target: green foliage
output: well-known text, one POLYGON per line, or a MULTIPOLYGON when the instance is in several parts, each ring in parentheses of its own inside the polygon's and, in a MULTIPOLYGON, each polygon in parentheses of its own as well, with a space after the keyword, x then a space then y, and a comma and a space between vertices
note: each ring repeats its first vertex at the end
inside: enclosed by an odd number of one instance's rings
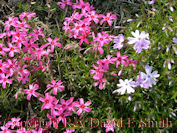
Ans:
MULTIPOLYGON (((177 113, 175 104, 177 101, 177 77, 177 59, 173 49, 172 48, 174 45, 172 39, 176 36, 177 30, 177 15, 176 2, 164 0, 163 1, 157 0, 156 5, 148 5, 143 2, 136 1, 132 2, 124 1, 125 2, 114 0, 108 3, 108 0, 99 0, 95 1, 91 1, 99 12, 104 11, 104 12, 111 11, 115 13, 119 16, 115 25, 125 26, 121 29, 111 29, 113 34, 117 35, 122 32, 127 37, 131 36, 131 31, 139 30, 144 31, 150 34, 151 48, 138 54, 130 47, 126 47, 125 49, 121 49, 121 52, 130 56, 134 59, 138 60, 138 64, 136 70, 130 67, 124 69, 123 74, 119 77, 110 77, 105 89, 101 91, 96 87, 93 86, 93 80, 89 72, 92 68, 92 64, 96 64, 97 59, 103 59, 107 55, 112 53, 110 51, 112 44, 104 48, 106 54, 101 56, 89 51, 85 54, 82 53, 88 48, 86 46, 80 50, 77 46, 69 50, 57 49, 55 56, 53 58, 51 66, 53 71, 54 78, 62 80, 66 90, 57 96, 58 98, 63 97, 67 99, 71 96, 73 96, 77 98, 84 97, 84 100, 92 100, 92 112, 83 116, 82 121, 86 120, 90 117, 99 119, 101 121, 109 119, 114 119, 118 121, 121 117, 123 121, 123 128, 117 128, 116 131, 127 132, 143 132, 141 131, 150 132, 167 132, 165 131, 173 132, 177 131, 177 119, 170 112, 177 113), (153 66, 153 70, 157 70, 160 75, 156 86, 148 90, 141 88, 137 89, 135 93, 131 95, 133 100, 127 102, 128 95, 121 96, 116 94, 112 94, 113 90, 115 90, 118 83, 119 78, 123 79, 135 77, 140 71, 144 71, 143 65, 147 64, 153 66), (139 128, 140 119, 146 118, 148 120, 154 120, 159 121, 168 117, 173 124, 173 129, 157 128, 153 129, 149 128, 139 128), (167 65, 163 67, 165 61, 171 57, 175 62, 172 66, 171 70, 168 70, 167 65), (128 118, 135 118, 134 120, 135 128, 128 128, 128 118), (130 18, 135 18, 136 22, 127 23, 126 20, 130 18), (171 48, 167 54, 166 49, 169 45, 171 48), (133 111, 136 104, 138 106, 136 112, 133 111), (169 6, 173 6, 174 10, 172 13, 169 6), (173 23, 168 19, 171 17, 173 18, 173 23), (169 81, 173 81, 171 85, 169 85, 169 81), (161 30, 165 27, 165 30, 161 30)), ((47 34, 60 38, 62 45, 65 46, 71 43, 78 45, 77 40, 69 39, 62 31, 62 23, 65 17, 71 15, 71 9, 66 10, 62 10, 57 6, 55 1, 50 2, 50 7, 45 4, 38 1, 31 4, 30 10, 37 13, 38 17, 34 26, 42 26, 47 34)), ((26 119, 29 109, 27 105, 26 97, 22 95, 18 100, 15 100, 13 96, 18 88, 17 84, 5 89, 0 88, 0 114, 3 114, 3 118, 18 116, 26 119)), ((44 113, 40 109, 41 104, 32 98, 32 102, 30 102, 34 112, 39 114, 39 116, 45 117, 44 113)), ((36 80, 37 78, 44 88, 49 82, 50 75, 46 77, 40 73, 36 73, 36 80)), ((29 5, 21 2, 18 6, 16 12, 17 15, 24 11, 29 11, 29 5)), ((100 131, 104 132, 106 128, 89 129, 91 128, 76 129, 77 132, 93 132, 100 131)), ((115 69, 116 72, 120 71, 115 69)), ((62 132, 60 130, 56 132, 62 132)))

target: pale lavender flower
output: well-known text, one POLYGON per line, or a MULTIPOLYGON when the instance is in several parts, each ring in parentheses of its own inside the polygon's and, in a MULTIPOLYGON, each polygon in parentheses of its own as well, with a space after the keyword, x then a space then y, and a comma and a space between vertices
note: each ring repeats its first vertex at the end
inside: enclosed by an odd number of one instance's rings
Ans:
POLYGON ((71 133, 75 131, 75 129, 66 129, 66 131, 62 133, 71 133))
POLYGON ((150 5, 155 3, 156 1, 157 0, 155 0, 148 1, 148 5, 149 3, 150 5))
POLYGON ((177 44, 177 38, 174 37, 173 40, 173 42, 177 44))
POLYGON ((121 34, 120 33, 117 37, 116 36, 114 40, 114 44, 113 48, 115 49, 119 49, 120 50, 123 46, 123 44, 122 44, 124 41, 124 36, 121 34))
POLYGON ((171 111, 171 115, 175 117, 176 117, 176 114, 172 112, 171 111))
POLYGON ((146 88, 152 87, 152 85, 156 85, 156 77, 157 79, 160 75, 159 76, 158 71, 156 71, 152 72, 152 66, 146 65, 145 68, 146 74, 142 72, 140 74, 143 79, 146 79, 143 81, 142 82, 140 85, 141 87, 146 88))
POLYGON ((149 34, 147 33, 144 32, 146 31, 142 31, 141 34, 137 29, 135 32, 131 32, 134 37, 130 37, 126 38, 128 39, 128 44, 136 44, 134 45, 134 49, 135 49, 137 53, 139 53, 144 49, 148 49, 150 44, 149 38, 149 34))
POLYGON ((149 47, 150 42, 144 39, 141 39, 141 40, 137 42, 134 46, 134 50, 135 49, 137 53, 142 53, 140 52, 144 49, 148 49, 149 47))
POLYGON ((131 22, 136 20, 135 19, 128 19, 127 22, 131 22))
POLYGON ((170 11, 173 12, 174 10, 172 6, 170 6, 170 11))

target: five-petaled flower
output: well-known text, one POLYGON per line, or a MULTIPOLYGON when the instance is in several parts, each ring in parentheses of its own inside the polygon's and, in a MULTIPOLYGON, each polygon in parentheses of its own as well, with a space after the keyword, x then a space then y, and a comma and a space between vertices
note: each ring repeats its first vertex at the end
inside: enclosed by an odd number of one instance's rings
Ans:
POLYGON ((34 91, 36 90, 40 87, 36 84, 34 85, 30 84, 32 85, 29 85, 29 89, 25 89, 24 91, 27 95, 27 100, 30 100, 32 95, 35 97, 36 97, 40 96, 34 91))

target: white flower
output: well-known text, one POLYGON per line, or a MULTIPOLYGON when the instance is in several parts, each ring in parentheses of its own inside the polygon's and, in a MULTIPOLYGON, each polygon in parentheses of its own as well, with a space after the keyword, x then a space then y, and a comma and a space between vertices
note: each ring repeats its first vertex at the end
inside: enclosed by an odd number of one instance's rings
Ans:
POLYGON ((124 81, 121 79, 119 79, 119 84, 116 85, 119 87, 120 87, 120 89, 114 90, 113 93, 120 93, 121 95, 125 94, 126 91, 128 94, 133 93, 136 91, 132 88, 135 87, 135 83, 131 78, 130 80, 126 79, 124 81))

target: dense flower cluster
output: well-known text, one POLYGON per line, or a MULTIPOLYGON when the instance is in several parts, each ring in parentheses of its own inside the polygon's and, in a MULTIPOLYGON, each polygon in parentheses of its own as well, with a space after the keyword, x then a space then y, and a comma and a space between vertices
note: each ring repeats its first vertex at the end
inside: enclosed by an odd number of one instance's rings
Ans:
POLYGON ((83 0, 80 0, 80 3, 72 3, 69 1, 65 1, 57 3, 62 6, 61 7, 61 8, 65 7, 62 5, 72 5, 72 8, 81 10, 81 13, 77 12, 74 12, 71 17, 66 17, 64 22, 63 31, 64 29, 65 33, 69 33, 69 37, 72 38, 79 39, 79 45, 80 47, 83 43, 88 44, 92 44, 93 50, 97 51, 98 50, 101 55, 104 53, 103 46, 109 44, 111 40, 115 37, 103 31, 96 34, 95 29, 95 28, 98 24, 102 25, 103 24, 107 24, 110 26, 112 26, 113 20, 116 19, 116 15, 115 14, 107 13, 106 16, 102 14, 97 14, 95 10, 93 8, 88 2, 84 2, 83 0))
MULTIPOLYGON (((53 123, 53 127, 57 129, 60 122, 61 121, 64 125, 66 121, 66 117, 71 115, 72 113, 76 112, 79 117, 83 111, 90 112, 91 108, 87 107, 92 103, 89 101, 85 103, 84 102, 83 98, 80 98, 79 101, 73 101, 75 97, 71 97, 68 101, 61 98, 59 100, 54 96, 47 92, 45 94, 45 98, 40 92, 40 87, 37 82, 32 79, 31 74, 35 72, 35 71, 39 71, 43 72, 49 69, 50 60, 50 56, 54 51, 54 47, 62 47, 61 43, 60 43, 58 38, 54 38, 48 37, 43 33, 42 28, 34 28, 33 30, 32 18, 36 17, 36 13, 24 12, 18 16, 20 17, 9 17, 5 24, 5 32, 0 34, 2 41, 0 44, 0 54, 2 57, 0 60, 0 82, 3 88, 7 88, 9 85, 7 84, 17 83, 21 86, 23 83, 23 87, 28 83, 30 88, 24 89, 20 88, 18 92, 16 93, 15 98, 19 98, 17 97, 24 91, 27 96, 27 100, 30 101, 32 96, 39 97, 39 101, 43 102, 41 109, 46 109, 51 112, 46 115, 49 121, 45 126, 45 131, 52 127, 51 126, 53 123), (30 84, 31 80, 36 84, 30 84)), ((17 133, 24 132, 33 133, 37 132, 41 133, 44 129, 40 128, 34 127, 36 129, 27 129, 20 124, 20 118, 13 118, 1 127, 2 132, 6 132, 11 133, 15 129, 17 133)), ((52 88, 53 94, 56 95, 58 91, 63 91, 64 87, 61 80, 55 81, 57 80, 52 80, 51 83, 46 86, 47 91, 52 88)), ((74 130, 67 129, 66 132, 73 132, 74 130)))
MULTIPOLYGON (((56 48, 62 48, 59 38, 55 37, 53 38, 49 36, 45 35, 42 28, 33 26, 33 20, 36 16, 36 13, 24 12, 18 16, 20 17, 9 17, 4 26, 4 33, 0 34, 0 58, 0 85, 3 89, 8 88, 13 84, 18 84, 19 88, 15 95, 16 100, 20 94, 25 95, 25 97, 29 102, 34 99, 41 103, 41 110, 44 111, 47 121, 44 128, 35 125, 33 128, 25 128, 21 123, 21 118, 12 118, 0 128, 1 129, 0 133, 10 133, 14 132, 21 133, 41 133, 45 131, 49 131, 50 128, 59 129, 59 124, 65 125, 67 123, 66 119, 74 114, 80 118, 87 112, 91 112, 92 108, 89 106, 93 103, 90 101, 85 101, 82 97, 77 100, 77 98, 72 96, 65 100, 62 96, 58 98, 59 94, 65 91, 64 83, 59 79, 52 76, 48 83, 46 83, 45 91, 43 93, 39 82, 32 75, 39 71, 43 73, 45 72, 50 74, 50 57, 53 57, 56 48)), ((119 78, 119 83, 116 82, 118 89, 114 89, 113 94, 117 93, 121 95, 127 94, 129 95, 128 100, 131 101, 131 95, 139 88, 149 89, 155 85, 159 76, 158 71, 153 71, 153 67, 148 65, 142 65, 146 72, 139 71, 137 75, 128 79, 123 79, 121 74, 125 68, 130 67, 134 73, 137 67, 137 63, 141 60, 135 60, 128 54, 123 54, 124 47, 131 47, 131 44, 138 55, 151 47, 150 43, 149 34, 144 31, 135 30, 135 32, 131 31, 132 37, 124 37, 123 33, 116 36, 108 34, 104 29, 105 26, 112 26, 113 22, 116 18, 116 15, 109 12, 106 15, 97 13, 93 6, 82 0, 76 0, 75 3, 70 0, 63 0, 57 3, 61 9, 65 9, 67 7, 71 7, 74 11, 71 16, 65 18, 62 29, 68 36, 70 38, 78 40, 78 46, 86 45, 95 52, 96 56, 98 51, 102 58, 97 60, 97 62, 93 63, 93 69, 89 71, 90 74, 94 80, 93 86, 97 86, 102 91, 108 83, 109 85, 108 78, 113 76, 119 78), (104 48, 112 43, 114 44, 111 50, 107 54, 106 58, 103 57, 106 53, 104 48)), ((106 132, 114 132, 114 123, 110 123, 109 119, 103 128, 106 128, 106 132)), ((168 66, 168 70, 172 70, 172 64, 176 62, 171 58, 164 61, 164 67, 168 66)), ((166 52, 170 52, 170 47, 174 50, 173 53, 177 54, 176 46, 177 42, 177 38, 174 37, 172 46, 167 47, 166 52)), ((71 133, 75 131, 75 129, 66 129, 65 133, 71 133)), ((75 44, 70 44, 63 49, 67 50, 75 44)), ((148 1, 148 4, 154 4, 156 0, 148 1)), ((133 110, 135 112, 139 104, 136 104, 133 110)))
MULTIPOLYGON (((95 70, 90 70, 90 74, 94 74, 93 79, 97 80, 98 81, 94 83, 94 87, 95 86, 99 85, 99 89, 102 90, 104 87, 103 83, 107 82, 106 81, 106 80, 107 79, 103 78, 104 74, 105 71, 109 70, 109 64, 115 64, 115 65, 117 69, 120 64, 124 66, 125 67, 129 66, 127 65, 132 65, 134 69, 136 69, 136 65, 137 61, 132 59, 132 58, 129 59, 127 55, 125 55, 121 56, 120 52, 117 52, 117 57, 113 57, 110 55, 106 56, 108 57, 104 59, 101 59, 97 61, 98 67, 93 64, 93 66, 95 70)), ((116 74, 114 74, 114 76, 119 76, 116 74)))

